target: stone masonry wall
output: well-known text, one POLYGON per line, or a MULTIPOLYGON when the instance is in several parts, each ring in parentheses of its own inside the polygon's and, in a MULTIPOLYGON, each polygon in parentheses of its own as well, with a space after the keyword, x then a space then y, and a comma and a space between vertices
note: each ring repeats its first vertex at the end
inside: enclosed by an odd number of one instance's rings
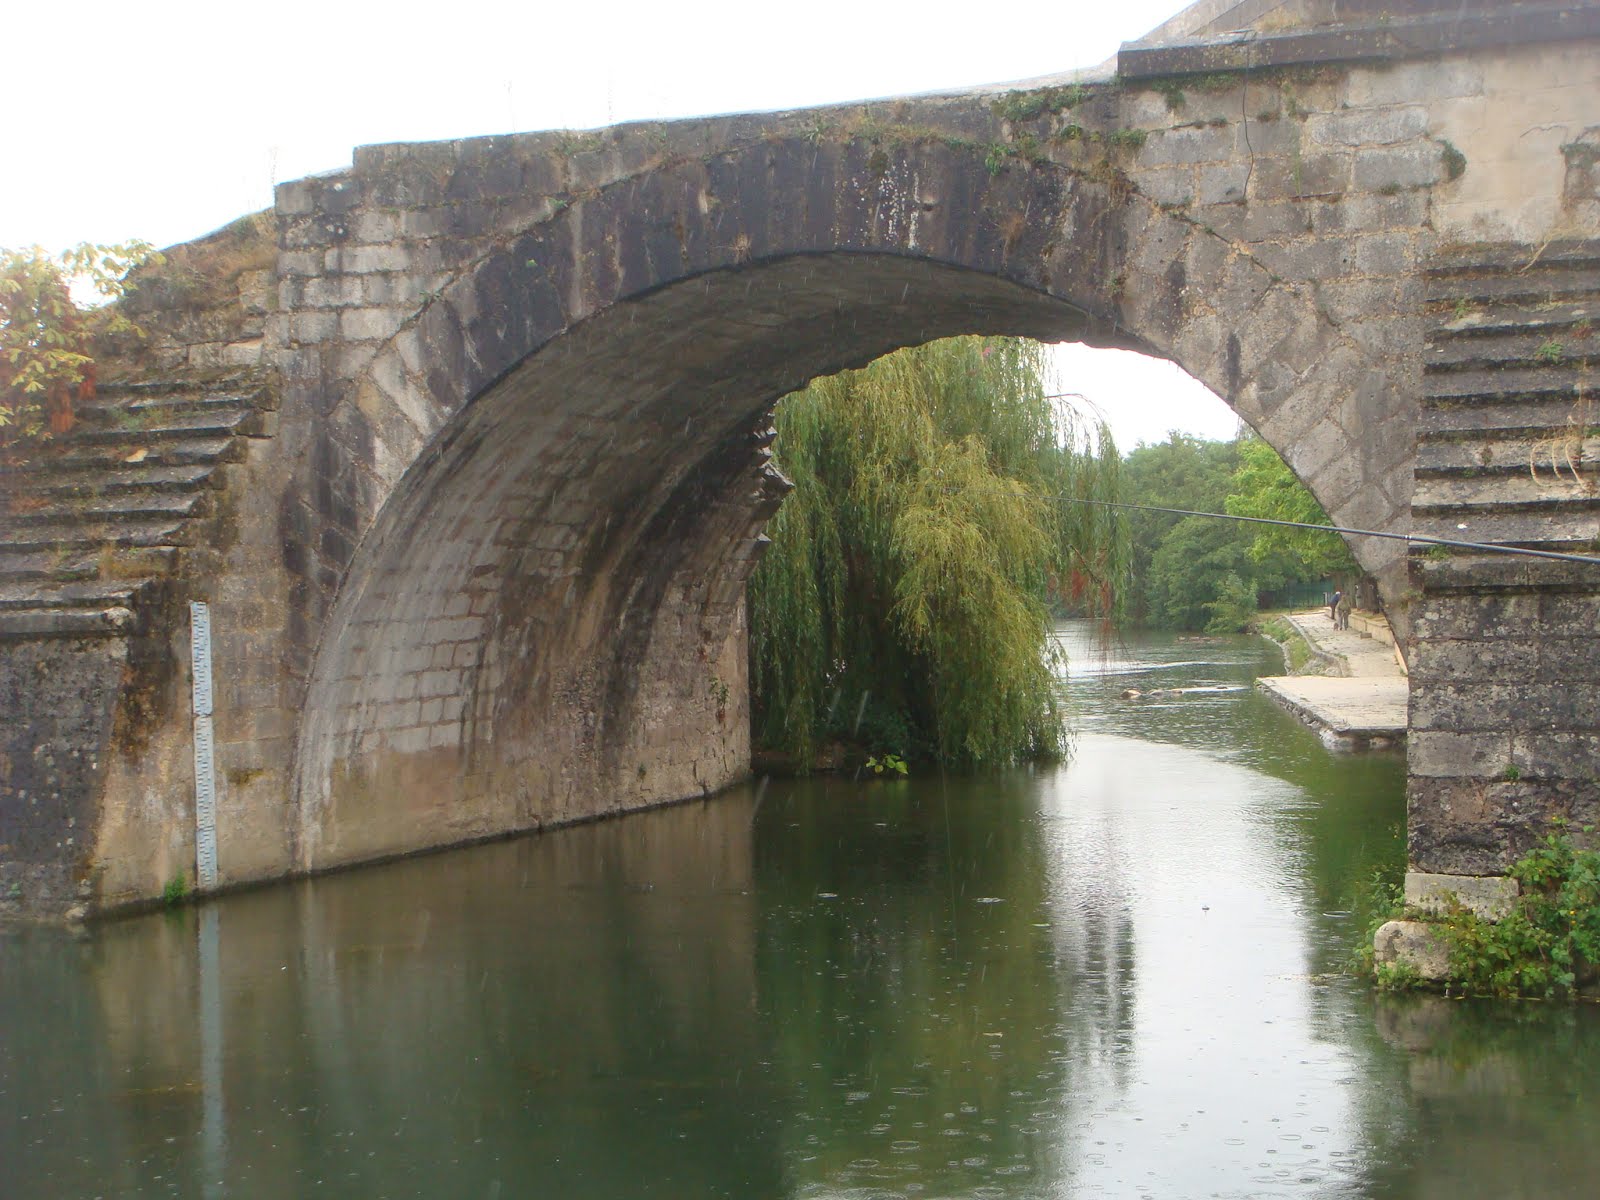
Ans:
POLYGON ((101 816, 95 802, 102 793, 105 768, 111 754, 116 711, 127 658, 126 638, 54 639, 0 641, 0 710, 17 717, 0 722, 0 915, 24 911, 66 911, 91 902, 90 859, 101 816))
MULTIPOLYGON (((278 431, 236 468, 237 535, 210 586, 217 640, 223 879, 232 884, 675 799, 723 785, 745 770, 742 610, 736 599, 775 497, 758 436, 771 401, 809 378, 948 332, 1006 332, 1147 350, 1169 357, 1213 388, 1281 452, 1339 523, 1384 531, 1410 528, 1424 340, 1419 268, 1445 240, 1496 235, 1534 243, 1587 213, 1569 148, 1598 124, 1593 45, 1482 50, 1402 64, 1346 64, 901 101, 816 111, 357 150, 351 170, 280 186, 276 306, 264 325, 263 355, 284 380, 278 431), (1509 101, 1537 94, 1540 113, 1509 101), (1495 181, 1514 167, 1514 193, 1495 181)), ((1359 538, 1352 545, 1403 631, 1415 596, 1399 544, 1359 538)), ((124 898, 158 891, 148 830, 100 842, 124 898)))

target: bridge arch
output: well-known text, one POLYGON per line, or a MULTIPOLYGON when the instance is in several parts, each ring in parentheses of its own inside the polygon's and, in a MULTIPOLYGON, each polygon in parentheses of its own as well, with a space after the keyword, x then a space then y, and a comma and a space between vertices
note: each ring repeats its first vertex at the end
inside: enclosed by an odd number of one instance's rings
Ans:
MULTIPOLYGON (((367 466, 348 537, 330 524, 319 542, 345 568, 311 662, 296 752, 296 866, 311 869, 702 794, 748 770, 742 588, 783 485, 765 466, 761 429, 774 400, 806 382, 904 346, 958 333, 1003 333, 1137 349, 1174 360, 1224 398, 1282 454, 1339 523, 1379 529, 1396 518, 1398 487, 1362 476, 1365 457, 1348 431, 1387 401, 1384 369, 1318 308, 1306 289, 1278 278, 1234 243, 1137 192, 1109 149, 1091 164, 996 163, 979 147, 931 138, 893 143, 785 137, 657 167, 578 197, 495 244, 390 339, 332 406, 308 459, 325 479, 351 457, 367 466)), ((1352 548, 1393 595, 1404 561, 1388 544, 1366 539, 1352 548)))

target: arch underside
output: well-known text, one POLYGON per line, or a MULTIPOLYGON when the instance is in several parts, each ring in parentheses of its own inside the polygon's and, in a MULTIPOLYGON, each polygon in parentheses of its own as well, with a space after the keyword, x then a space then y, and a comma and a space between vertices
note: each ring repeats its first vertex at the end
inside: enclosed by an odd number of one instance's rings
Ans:
POLYGON ((896 348, 959 333, 1006 333, 1054 341, 1082 338, 1090 323, 1070 305, 1011 283, 907 257, 806 256, 702 277, 610 309, 549 344, 468 405, 406 477, 355 559, 320 653, 302 741, 302 867, 400 852, 425 827, 437 840, 456 841, 709 792, 741 777, 748 767, 742 586, 760 550, 759 533, 786 488, 766 466, 765 431, 773 402, 813 378, 865 363, 896 348))
MULTIPOLYGON (((1224 397, 1290 459, 1321 429, 1317 467, 1350 450, 1332 402, 1358 356, 1308 303, 1212 236, 1134 196, 1119 200, 1063 170, 1011 196, 1038 228, 1024 247, 1014 224, 973 196, 975 230, 953 225, 935 245, 918 245, 914 226, 875 219, 853 243, 823 225, 818 244, 657 280, 605 303, 563 302, 579 315, 549 337, 533 332, 549 324, 507 306, 506 283, 523 257, 552 246, 627 262, 628 246, 596 231, 602 206, 489 258, 448 297, 467 348, 452 373, 426 363, 397 409, 447 413, 403 471, 361 539, 318 643, 298 740, 296 866, 311 869, 615 812, 711 792, 745 775, 749 760, 743 586, 784 486, 766 467, 763 432, 773 402, 813 378, 867 362, 898 347, 961 333, 1008 334, 1145 349, 1174 359, 1224 397)), ((1360 476, 1333 475, 1342 494, 1318 494, 1337 520, 1364 505, 1360 476)), ((702 203, 725 230, 739 218, 702 203)))

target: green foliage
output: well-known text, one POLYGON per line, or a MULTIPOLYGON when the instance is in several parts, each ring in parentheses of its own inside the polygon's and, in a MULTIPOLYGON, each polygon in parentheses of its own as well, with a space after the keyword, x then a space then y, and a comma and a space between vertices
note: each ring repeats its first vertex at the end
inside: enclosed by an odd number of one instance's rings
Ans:
POLYGON ((163 889, 162 896, 163 904, 170 908, 180 904, 189 896, 189 888, 184 874, 180 872, 168 880, 163 889))
MULTIPOLYGON (((1358 975, 1374 980, 1381 990, 1410 990, 1405 984, 1406 971, 1415 974, 1408 964, 1389 964, 1381 966, 1375 961, 1375 939, 1378 929, 1388 921, 1402 917, 1405 910, 1403 880, 1403 853, 1398 862, 1373 868, 1370 874, 1355 886, 1349 902, 1353 926, 1362 932, 1353 950, 1350 968, 1358 975)), ((1409 987, 1414 988, 1418 981, 1414 979, 1409 987)))
POLYGON ((0 249, 0 450, 72 428, 74 402, 92 396, 94 384, 93 346, 97 335, 140 332, 115 307, 85 312, 71 296, 74 283, 88 287, 106 300, 122 296, 130 270, 153 257, 147 244, 132 242, 114 247, 83 243, 53 258, 36 245, 22 250, 0 249))
POLYGON ((1015 122, 1030 120, 1046 114, 1053 115, 1075 107, 1087 100, 1091 94, 1087 88, 1074 84, 1010 93, 994 101, 991 108, 996 115, 1008 121, 1015 122))
POLYGON ((1127 127, 1108 131, 1104 136, 1104 141, 1109 145, 1122 148, 1137 149, 1142 147, 1148 139, 1148 132, 1142 129, 1127 127))
POLYGON ((1203 606, 1210 615, 1205 627, 1207 633, 1228 633, 1245 631, 1257 610, 1257 593, 1255 587, 1236 573, 1229 572, 1219 581, 1216 598, 1203 606))
POLYGON ((1396 961, 1376 965, 1372 972, 1372 978, 1376 989, 1383 992, 1398 993, 1416 991, 1421 985, 1423 981, 1419 972, 1410 962, 1396 961))
POLYGON ((908 766, 904 759, 891 752, 886 752, 880 756, 871 756, 867 758, 865 765, 876 775, 882 775, 887 772, 903 777, 908 774, 908 766))
POLYGON ((1565 346, 1560 340, 1550 339, 1541 343, 1534 353, 1534 360, 1544 365, 1560 365, 1565 359, 1565 346))
POLYGON ((1187 97, 1181 82, 1176 79, 1156 80, 1151 86, 1165 99, 1168 110, 1175 113, 1181 111, 1186 107, 1187 97))
POLYGON ((1454 144, 1447 140, 1440 140, 1441 156, 1445 171, 1447 181, 1452 182, 1457 180, 1466 172, 1467 162, 1465 155, 1454 144))
MULTIPOLYGON (((1183 517, 1167 532, 1152 555, 1144 589, 1147 620, 1158 627, 1194 630, 1205 628, 1215 617, 1211 605, 1217 601, 1228 581, 1256 580, 1247 542, 1233 523, 1204 517, 1183 517)), ((1250 591, 1249 612, 1256 611, 1254 587, 1250 591)))
MULTIPOLYGON (((1326 512, 1267 443, 1254 436, 1241 438, 1238 445, 1239 461, 1225 505, 1226 512, 1234 515, 1326 525, 1330 522, 1326 512)), ((1275 562, 1277 571, 1298 579, 1318 579, 1356 567, 1344 541, 1337 533, 1269 526, 1251 526, 1251 557, 1257 564, 1275 562)))
POLYGON ((1515 864, 1510 873, 1522 889, 1511 912, 1496 922, 1489 922, 1459 905, 1448 912, 1439 926, 1450 948, 1450 990, 1469 994, 1508 997, 1554 998, 1572 995, 1583 973, 1600 963, 1600 852, 1577 849, 1569 833, 1557 830, 1515 864))
MULTIPOLYGON (((1319 581, 1334 572, 1354 567, 1338 535, 1246 524, 1207 517, 1184 517, 1169 513, 1137 512, 1129 514, 1133 579, 1131 606, 1136 619, 1151 626, 1218 632, 1243 628, 1256 609, 1257 598, 1288 586, 1319 581)), ((1326 515, 1269 446, 1251 433, 1229 442, 1211 442, 1173 433, 1166 442, 1138 447, 1126 457, 1122 478, 1124 494, 1133 503, 1183 510, 1326 523, 1326 515)))
POLYGON ((1119 523, 1105 508, 1059 503, 1058 496, 1115 497, 1118 461, 1107 435, 1093 451, 1045 395, 1042 348, 1020 340, 962 338, 901 351, 860 370, 819 381, 779 403, 774 456, 796 486, 767 530, 774 541, 750 584, 752 683, 757 741, 808 762, 824 739, 841 736, 877 752, 953 765, 988 765, 1059 756, 1064 747, 1049 658, 1050 599, 1104 615, 1114 610, 1126 554, 1119 523))

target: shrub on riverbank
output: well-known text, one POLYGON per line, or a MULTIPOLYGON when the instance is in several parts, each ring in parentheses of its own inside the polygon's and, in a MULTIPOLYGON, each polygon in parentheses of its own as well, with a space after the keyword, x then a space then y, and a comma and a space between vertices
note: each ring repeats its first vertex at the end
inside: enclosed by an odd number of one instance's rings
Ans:
POLYGON ((987 766, 1059 757, 1065 745, 1050 660, 1051 600, 1103 614, 1114 610, 1126 560, 1121 525, 1109 509, 1061 502, 1061 496, 1115 499, 1118 459, 1108 434, 1091 440, 1046 393, 1042 347, 1019 339, 957 338, 900 351, 859 370, 818 381, 778 405, 774 458, 796 486, 767 530, 774 541, 750 583, 751 672, 756 742, 809 764, 821 744, 835 737, 920 764, 987 766))
POLYGON ((1558 830, 1520 859, 1508 871, 1521 888, 1509 911, 1497 920, 1488 920, 1457 902, 1441 913, 1419 913, 1395 903, 1390 911, 1375 914, 1371 934, 1387 919, 1403 917, 1426 922, 1448 951, 1448 971, 1444 980, 1426 981, 1404 963, 1375 965, 1368 953, 1364 964, 1379 986, 1392 991, 1438 986, 1451 995, 1546 999, 1572 998, 1600 972, 1600 851, 1579 848, 1566 830, 1558 830))

